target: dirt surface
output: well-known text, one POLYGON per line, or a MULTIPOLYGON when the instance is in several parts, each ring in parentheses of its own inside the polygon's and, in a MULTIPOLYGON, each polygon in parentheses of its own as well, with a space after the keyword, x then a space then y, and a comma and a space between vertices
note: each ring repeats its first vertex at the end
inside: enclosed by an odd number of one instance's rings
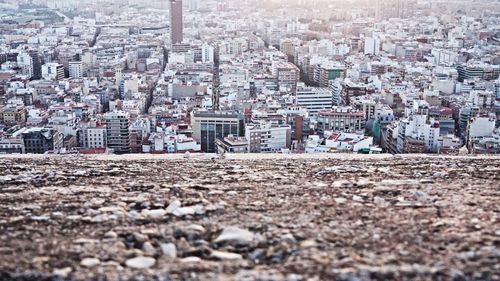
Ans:
POLYGON ((0 280, 298 280, 500 280, 500 157, 473 158, 414 156, 335 156, 325 157, 229 156, 225 160, 213 159, 209 156, 173 157, 99 157, 95 158, 71 157, 2 157, 0 161, 0 280))

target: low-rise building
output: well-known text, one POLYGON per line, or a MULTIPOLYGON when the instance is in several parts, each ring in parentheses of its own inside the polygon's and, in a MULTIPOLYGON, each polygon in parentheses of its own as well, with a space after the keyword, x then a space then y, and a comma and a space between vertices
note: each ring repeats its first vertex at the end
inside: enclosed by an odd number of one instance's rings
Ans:
POLYGON ((236 137, 232 135, 229 135, 229 136, 222 139, 218 139, 216 140, 217 152, 221 154, 222 153, 248 153, 248 142, 246 138, 242 137, 236 137))
POLYGON ((23 106, 17 106, 7 105, 0 109, 0 123, 2 123, 6 125, 17 125, 17 124, 21 125, 25 124, 25 123, 27 119, 27 111, 25 107, 23 106))
POLYGON ((366 122, 365 119, 365 112, 355 110, 351 107, 333 107, 332 109, 320 111, 317 118, 317 129, 320 136, 324 136, 325 131, 330 131, 352 133, 364 134, 366 122))
POLYGON ((24 154, 25 152, 24 144, 22 139, 16 138, 7 138, 0 140, 0 154, 24 154))
POLYGON ((64 145, 64 135, 56 130, 48 128, 32 128, 25 130, 22 134, 22 138, 26 153, 38 154, 42 154, 48 152, 59 152, 64 145))

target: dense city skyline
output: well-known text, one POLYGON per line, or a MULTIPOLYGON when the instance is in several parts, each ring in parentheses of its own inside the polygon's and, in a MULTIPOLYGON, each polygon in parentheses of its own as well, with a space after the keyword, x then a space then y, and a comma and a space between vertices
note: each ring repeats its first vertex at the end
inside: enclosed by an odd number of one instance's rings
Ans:
POLYGON ((499 181, 500 175, 500 0, 0 0, 0 281, 366 281, 409 280, 500 281, 499 181))
POLYGON ((14 6, 2 6, 1 68, 0 153, 226 153, 325 153, 332 152, 365 153, 500 153, 499 108, 500 87, 499 28, 499 6, 490 1, 431 1, 423 0, 325 1, 308 0, 286 1, 155 0, 147 1, 34 1, 8 1, 14 6))

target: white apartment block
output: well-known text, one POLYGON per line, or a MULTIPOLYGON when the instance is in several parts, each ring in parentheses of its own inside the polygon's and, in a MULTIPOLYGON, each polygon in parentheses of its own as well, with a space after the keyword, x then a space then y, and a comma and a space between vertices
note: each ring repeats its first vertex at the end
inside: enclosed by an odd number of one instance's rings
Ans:
POLYGON ((324 88, 314 87, 306 88, 302 87, 297 89, 296 98, 296 105, 301 106, 307 109, 309 113, 312 117, 316 116, 321 110, 328 109, 332 108, 333 102, 332 91, 328 88, 324 88))
POLYGON ((103 148, 105 148, 107 144, 106 141, 106 128, 105 126, 101 126, 99 127, 92 128, 88 128, 87 127, 85 136, 86 140, 86 147, 90 149, 103 148))
POLYGON ((245 129, 245 136, 248 142, 248 151, 251 153, 276 153, 280 152, 284 149, 289 149, 291 142, 291 127, 287 125, 283 126, 273 125, 269 123, 263 124, 248 124, 245 129))
POLYGON ((81 61, 77 61, 73 62, 69 62, 69 77, 72 78, 83 78, 84 75, 83 64, 81 61))

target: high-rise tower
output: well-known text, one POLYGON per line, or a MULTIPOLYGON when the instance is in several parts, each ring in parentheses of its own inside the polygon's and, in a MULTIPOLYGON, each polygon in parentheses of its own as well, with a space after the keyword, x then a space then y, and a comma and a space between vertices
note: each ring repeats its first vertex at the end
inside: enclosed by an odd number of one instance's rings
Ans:
POLYGON ((219 47, 218 43, 216 43, 214 49, 214 68, 213 89, 213 95, 212 97, 213 109, 217 111, 220 110, 220 54, 219 47))
POLYGON ((171 43, 173 44, 177 44, 182 43, 183 39, 183 5, 182 0, 170 0, 170 17, 171 39, 171 43))

